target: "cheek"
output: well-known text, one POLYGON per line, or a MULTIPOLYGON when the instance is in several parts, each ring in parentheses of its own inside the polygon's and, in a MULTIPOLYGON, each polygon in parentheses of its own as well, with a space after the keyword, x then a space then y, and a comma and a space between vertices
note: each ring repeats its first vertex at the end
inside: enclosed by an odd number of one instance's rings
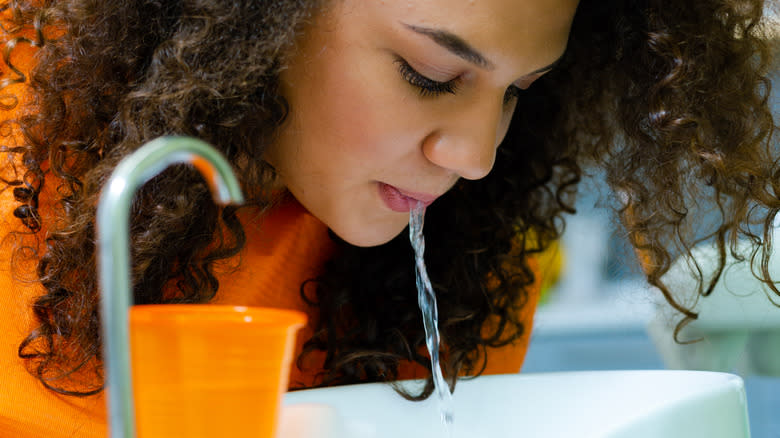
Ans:
POLYGON ((396 86, 378 66, 365 66, 358 68, 344 68, 344 66, 361 65, 340 60, 332 60, 319 68, 318 86, 309 88, 311 93, 303 93, 299 105, 305 105, 303 124, 308 132, 309 141, 329 146, 321 149, 323 155, 336 152, 349 155, 356 164, 370 165, 383 164, 372 160, 390 160, 403 155, 416 143, 419 130, 414 125, 415 116, 409 112, 408 104, 398 91, 396 86), (312 97, 306 101, 306 94, 312 97))
POLYGON ((374 137, 381 133, 388 121, 381 107, 372 100, 366 85, 358 78, 350 76, 349 72, 333 68, 319 69, 323 73, 320 77, 316 88, 311 89, 311 93, 305 93, 312 97, 298 104, 305 105, 302 109, 304 116, 303 122, 313 141, 327 141, 341 146, 346 149, 355 149, 350 152, 360 152, 362 145, 370 146, 374 137))

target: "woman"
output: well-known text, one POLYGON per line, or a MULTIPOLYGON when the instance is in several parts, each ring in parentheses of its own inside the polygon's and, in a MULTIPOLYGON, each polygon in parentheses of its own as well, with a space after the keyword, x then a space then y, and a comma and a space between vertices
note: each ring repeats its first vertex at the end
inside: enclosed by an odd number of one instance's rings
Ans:
MULTIPOLYGON (((717 200, 723 218, 711 233, 724 249, 739 234, 755 236, 759 258, 771 249, 742 225, 758 210, 767 226, 778 209, 771 139, 774 122, 767 106, 769 49, 761 38, 762 1, 691 0, 682 2, 577 0, 275 1, 69 1, 10 2, 5 8, 6 60, 4 143, 5 148, 2 310, 3 350, 0 366, 14 389, 0 394, 0 425, 20 435, 98 435, 105 434, 94 247, 94 210, 100 189, 118 161, 149 140, 165 134, 195 135, 220 149, 234 165, 250 203, 241 209, 215 207, 201 178, 186 166, 171 169, 143 187, 134 206, 132 243, 135 303, 213 302, 298 308, 312 319, 302 334, 291 381, 294 388, 430 376, 415 290, 410 248, 404 232, 412 202, 426 203, 426 259, 438 296, 446 376, 518 371, 524 355, 537 293, 533 256, 560 235, 585 163, 603 165, 616 192, 620 216, 653 282, 675 306, 674 296, 659 281, 673 256, 694 244, 684 231, 690 199, 707 196, 717 200)), ((408 397, 425 398, 432 392, 430 386, 408 397)))

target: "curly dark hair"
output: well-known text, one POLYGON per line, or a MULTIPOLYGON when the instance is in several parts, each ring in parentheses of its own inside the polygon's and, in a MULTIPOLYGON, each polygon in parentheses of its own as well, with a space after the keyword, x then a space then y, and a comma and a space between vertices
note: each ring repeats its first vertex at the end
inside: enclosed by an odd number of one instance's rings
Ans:
MULTIPOLYGON (((721 219, 709 235, 720 247, 720 267, 740 236, 754 241, 753 261, 775 294, 766 264, 772 247, 768 232, 758 233, 749 226, 757 220, 767 231, 780 206, 773 117, 768 106, 770 48, 762 33, 762 0, 580 0, 562 64, 523 92, 492 172, 480 181, 463 181, 429 208, 426 217, 427 262, 439 299, 445 373, 453 387, 459 374, 479 375, 487 363, 486 348, 508 345, 529 330, 518 318, 535 278, 527 258, 560 237, 586 164, 605 168, 618 213, 649 279, 685 317, 678 328, 697 316, 680 304, 661 280, 675 255, 688 254, 701 237, 686 229, 690 206, 705 197, 716 205, 721 219)), ((5 181, 20 204, 14 212, 32 234, 45 238, 45 252, 36 255, 39 278, 47 292, 33 304, 39 327, 20 345, 19 354, 44 385, 63 394, 86 395, 102 390, 94 236, 95 207, 100 188, 119 160, 146 142, 164 134, 194 135, 218 147, 236 167, 249 202, 264 207, 274 202, 267 194, 275 174, 261 157, 290 108, 277 91, 278 74, 305 27, 324 5, 314 0, 233 1, 197 0, 45 0, 5 4, 6 60, 12 71, 4 84, 27 82, 34 98, 12 123, 23 133, 22 145, 9 141, 6 149, 17 156, 16 177, 5 181), (36 65, 28 78, 13 66, 13 50, 22 43, 38 47, 36 65), (58 181, 55 218, 45 224, 37 210, 43 185, 58 181)), ((326 351, 324 385, 396 379, 400 361, 409 360, 430 368, 416 299, 410 247, 403 233, 385 245, 362 249, 337 240, 340 251, 327 263, 324 275, 301 284, 301 294, 320 311, 315 333, 302 352, 326 351)), ((237 254, 246 240, 234 209, 214 207, 205 183, 189 167, 171 168, 146 185, 136 199, 131 217, 135 303, 208 302, 220 286, 213 272, 215 262, 237 254), (174 288, 173 297, 162 292, 174 288)), ((709 294, 716 279, 701 276, 701 294, 709 294)), ((433 391, 430 376, 426 388, 409 398, 423 399, 433 391)), ((6 110, 16 106, 3 95, 6 110)))

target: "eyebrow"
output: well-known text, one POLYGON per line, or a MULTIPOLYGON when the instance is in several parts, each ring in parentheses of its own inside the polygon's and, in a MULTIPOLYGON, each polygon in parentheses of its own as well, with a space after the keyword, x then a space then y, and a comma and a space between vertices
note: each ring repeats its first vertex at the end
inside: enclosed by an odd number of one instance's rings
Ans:
MULTIPOLYGON (((448 31, 423 27, 402 23, 407 28, 417 33, 428 37, 441 46, 457 56, 484 69, 492 70, 496 67, 486 57, 460 37, 448 31)), ((553 69, 563 60, 563 53, 558 59, 546 66, 533 71, 524 76, 530 76, 536 74, 543 73, 553 69)))
POLYGON ((447 31, 422 27, 403 23, 405 27, 417 33, 428 37, 441 46, 457 56, 469 62, 485 69, 491 70, 495 68, 493 64, 484 57, 480 52, 475 49, 460 37, 447 31))

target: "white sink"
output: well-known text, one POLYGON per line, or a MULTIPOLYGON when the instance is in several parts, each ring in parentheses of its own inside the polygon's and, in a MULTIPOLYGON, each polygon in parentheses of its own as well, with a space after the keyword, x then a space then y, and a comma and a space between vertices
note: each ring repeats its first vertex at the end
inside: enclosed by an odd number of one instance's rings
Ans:
MULTIPOLYGON (((454 395, 454 437, 599 438, 749 438, 749 431, 744 383, 740 377, 724 373, 689 371, 603 371, 486 376, 459 382, 454 395)), ((279 437, 284 438, 342 437, 347 438, 435 438, 447 436, 442 425, 435 395, 423 402, 410 402, 398 395, 390 386, 382 384, 362 384, 292 392, 285 395, 279 437)), ((404 384, 413 385, 420 383, 411 381, 404 384)))

